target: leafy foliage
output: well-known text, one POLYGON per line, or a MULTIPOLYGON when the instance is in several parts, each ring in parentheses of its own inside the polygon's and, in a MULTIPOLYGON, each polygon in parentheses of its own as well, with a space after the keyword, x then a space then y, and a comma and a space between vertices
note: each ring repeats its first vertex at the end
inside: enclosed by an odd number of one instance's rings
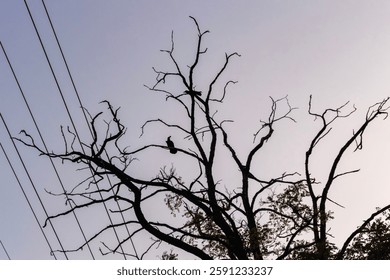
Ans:
POLYGON ((386 214, 376 219, 364 228, 356 237, 353 241, 349 249, 347 250, 346 259, 369 260, 390 260, 390 212, 387 212, 386 214))

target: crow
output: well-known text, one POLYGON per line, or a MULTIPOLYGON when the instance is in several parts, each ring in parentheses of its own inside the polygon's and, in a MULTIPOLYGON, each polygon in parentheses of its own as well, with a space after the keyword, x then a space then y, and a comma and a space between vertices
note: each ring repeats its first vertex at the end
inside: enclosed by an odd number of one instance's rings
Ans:
POLYGON ((171 154, 175 154, 177 153, 177 149, 175 148, 174 143, 170 140, 171 136, 169 136, 166 141, 166 142, 171 154))

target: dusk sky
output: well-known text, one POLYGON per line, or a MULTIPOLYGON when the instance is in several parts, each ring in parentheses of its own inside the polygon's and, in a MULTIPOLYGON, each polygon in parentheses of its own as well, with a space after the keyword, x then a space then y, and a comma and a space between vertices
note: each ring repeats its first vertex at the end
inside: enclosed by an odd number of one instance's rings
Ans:
MULTIPOLYGON (((209 50, 202 58, 197 89, 202 90, 203 81, 208 81, 224 63, 225 53, 237 52, 242 56, 233 58, 222 79, 238 81, 230 90, 225 104, 221 108, 221 117, 236 120, 229 126, 232 141, 242 157, 253 144, 253 135, 259 127, 259 120, 267 118, 271 105, 269 96, 277 99, 287 96, 292 106, 299 108, 292 113, 296 123, 286 121, 276 127, 275 135, 258 159, 258 167, 265 176, 276 176, 286 171, 303 173, 304 156, 311 139, 319 129, 320 122, 307 114, 309 95, 313 96, 313 111, 320 112, 329 107, 336 108, 349 101, 346 112, 356 106, 357 110, 351 117, 335 123, 335 128, 313 156, 313 177, 324 182, 327 169, 341 145, 364 120, 368 107, 390 95, 390 1, 339 0, 297 1, 193 1, 71 0, 67 1, 47 0, 45 2, 84 105, 93 115, 107 108, 100 101, 107 99, 116 107, 121 107, 120 118, 128 128, 128 145, 134 149, 148 143, 164 144, 168 131, 148 129, 141 139, 141 125, 148 119, 159 117, 175 120, 177 113, 165 103, 165 96, 151 92, 143 85, 153 85, 155 77, 152 67, 168 70, 173 67, 167 56, 160 49, 169 49, 173 29, 177 58, 184 67, 192 62, 197 37, 196 28, 189 16, 196 18, 202 30, 210 30, 202 42, 209 50)), ((70 123, 23 0, 0 0, 0 40, 6 50, 49 149, 61 152, 63 148, 60 126, 66 126, 70 123)), ((332 191, 330 197, 346 208, 334 207, 335 220, 332 225, 333 241, 338 244, 379 206, 390 204, 390 120, 377 119, 365 133, 364 149, 355 153, 349 151, 340 166, 340 172, 361 168, 360 172, 341 179, 332 191)), ((49 250, 15 178, 2 151, 0 151, 0 238, 12 259, 51 259, 49 250)), ((89 142, 90 136, 58 49, 41 1, 27 1, 78 129, 83 139, 89 142)), ((31 118, 4 56, 0 51, 0 112, 15 137, 23 128, 39 140, 31 118)), ((50 196, 45 190, 57 193, 61 192, 49 161, 39 156, 36 151, 18 144, 23 159, 49 213, 53 215, 65 207, 63 198, 50 196)), ((42 224, 46 219, 2 122, 0 122, 0 142, 5 148, 42 224)), ((71 219, 65 218, 54 222, 66 248, 73 248, 82 242, 71 219)), ((169 165, 172 160, 167 156, 157 163, 147 156, 139 165, 141 176, 153 176, 161 161, 169 165)), ((97 213, 87 212, 80 217, 88 235, 93 235, 93 224, 107 222, 97 213)), ((74 186, 80 179, 73 167, 56 162, 68 186, 74 186)), ((84 250, 69 256, 74 259, 89 259, 88 251, 84 250)), ((229 173, 221 162, 217 172, 229 179, 229 173)), ((96 241, 93 245, 97 258, 105 258, 98 251, 100 243, 96 241)), ((53 246, 58 249, 50 229, 45 229, 53 242, 53 246)), ((159 253, 151 252, 146 258, 155 259, 159 253)), ((0 259, 8 258, 0 246, 0 259)), ((178 145, 186 141, 176 136, 178 145)))

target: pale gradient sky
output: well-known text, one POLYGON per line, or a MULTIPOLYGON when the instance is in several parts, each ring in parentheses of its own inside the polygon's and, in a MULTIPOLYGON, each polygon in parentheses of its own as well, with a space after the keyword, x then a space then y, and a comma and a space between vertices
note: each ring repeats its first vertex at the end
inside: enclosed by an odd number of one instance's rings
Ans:
MULTIPOLYGON (((175 119, 175 111, 170 107, 163 107, 164 97, 149 92, 143 85, 154 83, 153 65, 160 69, 170 69, 169 59, 158 50, 170 47, 170 33, 174 30, 177 53, 183 65, 191 63, 196 31, 189 16, 195 17, 203 30, 210 30, 204 41, 209 50, 200 66, 204 72, 199 75, 199 90, 224 61, 224 54, 238 51, 242 56, 232 60, 224 79, 238 80, 239 84, 233 86, 220 115, 237 121, 230 126, 233 143, 243 156, 252 143, 252 136, 259 124, 258 119, 267 117, 270 104, 268 96, 278 98, 288 95, 292 105, 299 108, 294 114, 297 124, 286 122, 279 125, 273 139, 259 157, 258 167, 262 174, 278 175, 284 171, 303 171, 304 154, 312 137, 320 125, 307 115, 309 95, 313 94, 313 108, 320 111, 328 107, 336 107, 349 100, 359 109, 350 119, 341 120, 330 136, 327 144, 322 145, 313 157, 316 165, 314 178, 324 181, 322 170, 330 165, 329 159, 363 119, 368 106, 390 95, 390 1, 232 1, 189 1, 71 0, 67 1, 47 0, 46 4, 51 16, 82 99, 92 114, 106 108, 97 103, 108 98, 114 106, 121 106, 121 118, 129 130, 128 137, 129 145, 134 148, 148 142, 163 143, 169 132, 148 130, 144 137, 139 139, 140 127, 146 119, 158 116, 175 119)), ((59 150, 63 148, 59 126, 69 123, 24 4, 22 0, 0 0, 0 39, 6 49, 50 149, 59 150)), ((336 218, 332 226, 335 242, 340 242, 377 207, 390 203, 389 179, 390 123, 378 119, 366 133, 363 151, 347 155, 341 166, 340 172, 361 167, 361 173, 340 180, 331 193, 331 198, 344 205, 345 209, 335 208, 336 218)), ((0 152, 0 238, 13 259, 50 259, 48 250, 3 154, 0 152)), ((34 127, 5 60, 0 53, 0 110, 14 135, 24 128, 36 136, 34 127)), ((88 136, 80 111, 60 57, 41 2, 29 0, 29 4, 64 92, 65 98, 69 101, 81 135, 88 136)), ((63 199, 48 196, 44 190, 60 191, 48 161, 38 157, 34 151, 19 145, 20 150, 49 210, 52 215, 63 207, 63 199)), ((0 122, 0 141, 6 149, 43 222, 43 217, 27 179, 3 127, 0 122)), ((72 235, 72 220, 54 221, 65 245, 74 246, 81 238, 72 235)), ((153 175, 159 164, 172 162, 168 156, 153 166, 146 160, 139 164, 144 175, 153 175)), ((101 213, 80 214, 85 229, 88 223, 106 223, 98 218, 101 213)), ((75 184, 78 179, 67 166, 61 169, 69 185, 75 184)), ((89 258, 85 251, 74 254, 71 258, 89 258)), ((217 170, 221 176, 228 175, 224 166, 217 170)), ((0 247, 0 259, 7 258, 0 247)), ((158 253, 150 253, 147 258, 155 258, 158 253)), ((185 145, 185 141, 178 138, 176 143, 185 145)), ((97 241, 93 248, 100 247, 97 241)))

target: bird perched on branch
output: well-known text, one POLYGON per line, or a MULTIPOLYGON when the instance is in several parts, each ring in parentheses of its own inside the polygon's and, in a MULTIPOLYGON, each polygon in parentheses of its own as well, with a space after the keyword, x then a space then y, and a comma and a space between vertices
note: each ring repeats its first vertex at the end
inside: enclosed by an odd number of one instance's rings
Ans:
POLYGON ((166 141, 166 142, 171 154, 176 154, 177 152, 177 150, 174 145, 173 141, 170 140, 171 136, 169 136, 166 141))
POLYGON ((202 96, 201 95, 201 91, 189 90, 185 90, 185 93, 192 95, 202 96))

